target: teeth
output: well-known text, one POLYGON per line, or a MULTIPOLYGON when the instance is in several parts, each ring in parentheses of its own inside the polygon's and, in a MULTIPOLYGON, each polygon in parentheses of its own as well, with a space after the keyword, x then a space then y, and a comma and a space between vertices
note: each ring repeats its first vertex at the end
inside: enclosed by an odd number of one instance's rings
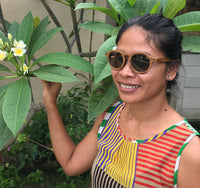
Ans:
POLYGON ((139 86, 134 86, 121 84, 119 85, 123 88, 130 89, 139 88, 139 86))

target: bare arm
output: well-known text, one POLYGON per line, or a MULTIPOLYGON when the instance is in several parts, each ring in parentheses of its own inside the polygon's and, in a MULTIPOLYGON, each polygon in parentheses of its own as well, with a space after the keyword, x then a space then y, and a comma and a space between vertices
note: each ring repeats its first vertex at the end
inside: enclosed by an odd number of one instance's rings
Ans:
POLYGON ((195 188, 199 188, 200 186, 200 138, 196 136, 195 136, 186 147, 183 151, 182 156, 180 162, 180 166, 178 174, 178 182, 177 187, 180 188, 190 188, 188 187, 195 188))
POLYGON ((82 141, 76 146, 68 134, 66 130, 58 110, 56 104, 56 100, 58 95, 61 88, 61 84, 42 81, 43 87, 44 87, 43 92, 43 102, 45 106, 47 112, 49 128, 52 145, 57 159, 60 164, 63 168, 66 174, 73 176, 80 174, 90 169, 94 160, 98 150, 97 143, 97 137, 98 127, 100 123, 100 117, 97 119, 92 129, 82 141))

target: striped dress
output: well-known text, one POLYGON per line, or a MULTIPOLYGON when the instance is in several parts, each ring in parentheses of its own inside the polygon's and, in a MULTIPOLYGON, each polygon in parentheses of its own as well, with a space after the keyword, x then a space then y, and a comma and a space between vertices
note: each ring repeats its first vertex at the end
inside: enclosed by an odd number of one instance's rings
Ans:
POLYGON ((147 187, 151 188, 172 187, 177 187, 177 178, 179 163, 182 151, 187 144, 195 135, 199 135, 186 120, 182 121, 177 124, 172 126, 159 134, 149 139, 143 140, 135 140, 126 138, 122 133, 119 127, 119 117, 125 103, 117 102, 108 109, 100 126, 98 134, 99 141, 98 142, 98 148, 99 150, 96 158, 93 164, 92 171, 92 187, 95 188, 142 188, 147 187))

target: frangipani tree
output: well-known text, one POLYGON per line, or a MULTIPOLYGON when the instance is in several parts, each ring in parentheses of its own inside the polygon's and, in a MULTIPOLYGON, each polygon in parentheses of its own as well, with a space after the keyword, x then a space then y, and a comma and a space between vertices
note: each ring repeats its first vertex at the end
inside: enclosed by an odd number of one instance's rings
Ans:
POLYGON ((5 72, 7 76, 0 76, 0 80, 13 79, 13 82, 0 87, 0 151, 5 144, 11 137, 15 137, 26 120, 26 117, 30 108, 32 95, 32 91, 29 83, 32 77, 37 77, 44 80, 54 82, 75 82, 79 81, 66 67, 70 67, 89 73, 93 73, 93 67, 90 62, 76 55, 70 54, 71 53, 58 52, 46 54, 34 60, 33 55, 40 49, 57 33, 64 29, 60 28, 56 28, 46 31, 49 22, 47 17, 40 21, 37 22, 38 18, 34 19, 30 11, 24 18, 21 23, 13 22, 10 26, 6 35, 0 31, 0 72, 5 72), (42 62, 47 64, 43 66, 35 66, 42 62), (15 69, 11 71, 9 64, 15 69))
MULTIPOLYGON (((115 42, 116 36, 120 27, 124 22, 133 17, 139 16, 148 13, 152 14, 155 13, 162 13, 166 17, 172 19, 177 27, 183 32, 196 31, 200 31, 200 11, 195 11, 176 16, 179 11, 183 9, 186 5, 186 0, 107 0, 108 6, 110 8, 104 7, 100 7, 96 4, 92 3, 81 3, 76 6, 76 10, 81 9, 90 9, 102 12, 112 19, 115 26, 109 24, 104 22, 94 21, 87 21, 82 24, 79 28, 84 28, 96 32, 103 33, 108 36, 108 39, 102 44, 97 53, 94 65, 94 88, 89 101, 89 120, 95 117, 106 109, 115 100, 118 95, 117 90, 111 77, 111 71, 106 59, 105 53, 109 51, 116 45, 115 42)), ((183 51, 200 52, 200 36, 184 35, 182 45, 183 51)))

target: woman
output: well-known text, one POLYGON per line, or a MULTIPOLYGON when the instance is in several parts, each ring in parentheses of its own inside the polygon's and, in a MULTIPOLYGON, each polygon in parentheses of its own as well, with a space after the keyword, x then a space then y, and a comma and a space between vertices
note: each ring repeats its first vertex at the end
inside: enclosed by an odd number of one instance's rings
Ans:
POLYGON ((44 87, 43 96, 44 104, 47 111, 50 134, 52 143, 56 157, 66 173, 72 176, 82 173, 88 170, 92 167, 92 186, 96 188, 113 187, 161 187, 196 188, 200 186, 200 140, 197 133, 184 118, 171 108, 167 102, 166 93, 167 84, 171 83, 175 79, 181 60, 181 43, 182 37, 180 31, 176 28, 171 20, 164 18, 162 15, 154 14, 131 19, 122 26, 117 37, 116 42, 117 47, 106 54, 111 67, 111 71, 113 79, 117 87, 121 101, 114 104, 104 113, 98 117, 92 129, 84 139, 76 146, 67 133, 64 126, 56 106, 56 100, 61 88, 61 84, 42 81, 44 87))

